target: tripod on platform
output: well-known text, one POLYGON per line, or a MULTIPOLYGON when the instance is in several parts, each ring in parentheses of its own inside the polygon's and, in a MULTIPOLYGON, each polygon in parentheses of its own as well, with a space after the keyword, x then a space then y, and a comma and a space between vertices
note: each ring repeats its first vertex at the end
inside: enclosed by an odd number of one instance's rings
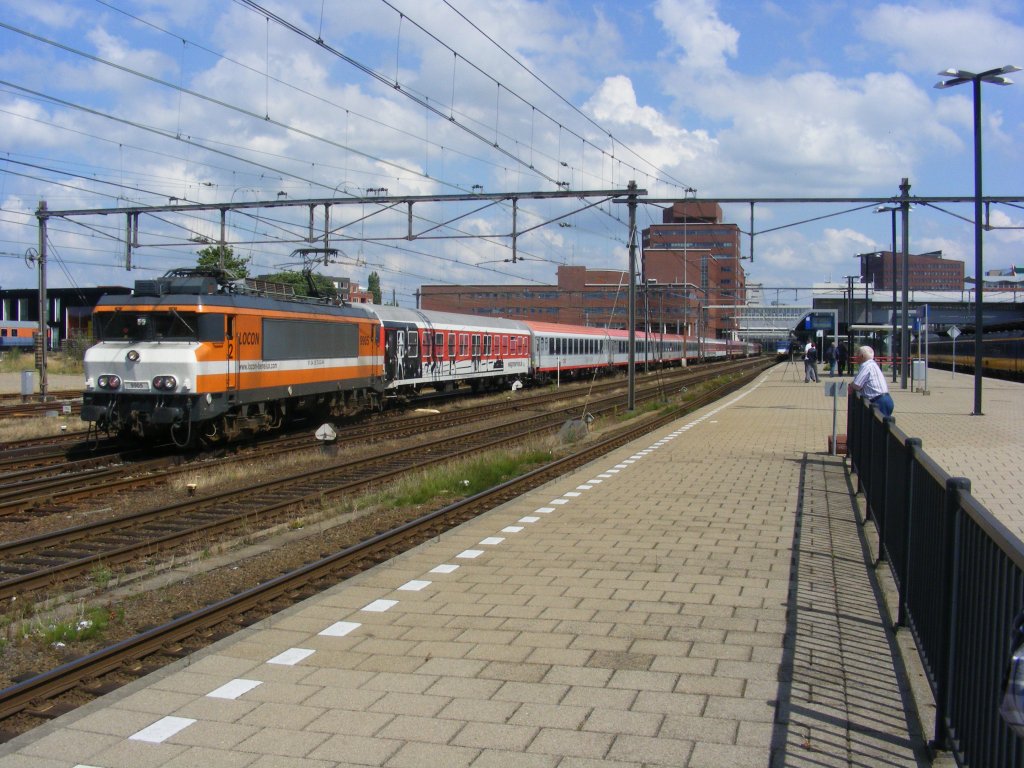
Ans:
POLYGON ((788 361, 787 360, 786 366, 783 372, 783 377, 785 381, 786 374, 791 372, 793 379, 799 381, 799 375, 798 366, 796 365, 794 360, 795 356, 795 350, 791 349, 788 361))

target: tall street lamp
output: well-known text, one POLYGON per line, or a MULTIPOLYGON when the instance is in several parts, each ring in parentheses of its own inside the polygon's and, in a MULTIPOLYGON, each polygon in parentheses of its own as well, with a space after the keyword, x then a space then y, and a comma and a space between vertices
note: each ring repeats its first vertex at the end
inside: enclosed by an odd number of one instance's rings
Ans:
POLYGON ((935 88, 944 89, 970 82, 973 87, 974 129, 974 165, 975 187, 974 212, 975 240, 975 338, 974 409, 972 415, 982 415, 982 352, 983 318, 983 233, 982 210, 982 162, 981 139, 981 82, 1005 86, 1013 83, 1003 75, 1021 70, 1017 66, 1007 65, 979 73, 951 68, 938 73, 940 77, 950 78, 935 84, 935 88))
POLYGON ((891 237, 892 287, 892 332, 890 350, 892 361, 892 378, 894 385, 897 380, 896 348, 897 330, 897 267, 895 247, 896 241, 896 212, 901 209, 897 206, 880 206, 875 209, 874 213, 891 212, 891 237))

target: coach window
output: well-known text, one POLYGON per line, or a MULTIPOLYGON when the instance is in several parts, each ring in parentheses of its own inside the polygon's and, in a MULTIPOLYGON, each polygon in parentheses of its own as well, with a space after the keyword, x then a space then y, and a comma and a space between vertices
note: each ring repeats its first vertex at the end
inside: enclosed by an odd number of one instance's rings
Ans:
POLYGON ((502 356, 507 356, 509 353, 509 337, 504 335, 501 338, 501 352, 502 356))
POLYGON ((430 357, 432 353, 432 334, 428 331, 424 332, 423 341, 423 356, 425 360, 430 357))
POLYGON ((448 334, 448 359, 454 360, 456 356, 456 335, 453 331, 448 334))
POLYGON ((479 357, 481 348, 480 335, 478 334, 472 334, 472 357, 479 357))
POLYGON ((444 334, 440 332, 434 333, 434 343, 435 355, 438 357, 443 357, 444 353, 444 334))
POLYGON ((408 333, 407 357, 412 358, 418 357, 418 347, 419 335, 418 330, 410 330, 408 333))
POLYGON ((483 342, 484 346, 483 351, 484 356, 490 356, 492 351, 492 341, 493 337, 489 334, 485 334, 483 337, 483 342))
POLYGON ((468 355, 468 334, 459 334, 459 356, 464 357, 468 355))

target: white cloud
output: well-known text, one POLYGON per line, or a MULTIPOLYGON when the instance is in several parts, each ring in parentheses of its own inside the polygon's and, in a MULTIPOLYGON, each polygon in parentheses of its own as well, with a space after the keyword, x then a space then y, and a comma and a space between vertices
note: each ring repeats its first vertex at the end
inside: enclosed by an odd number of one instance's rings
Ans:
POLYGON ((720 19, 714 0, 656 0, 654 14, 664 25, 666 32, 677 46, 683 50, 683 63, 695 69, 720 69, 725 66, 727 58, 735 58, 738 52, 739 31, 720 19))
POLYGON ((1010 63, 1018 63, 1024 48, 1024 28, 995 12, 993 5, 977 4, 970 7, 956 7, 921 3, 913 4, 882 4, 859 15, 859 31, 866 39, 881 44, 890 51, 891 60, 898 68, 931 75, 950 66, 973 71, 983 71, 1010 63))

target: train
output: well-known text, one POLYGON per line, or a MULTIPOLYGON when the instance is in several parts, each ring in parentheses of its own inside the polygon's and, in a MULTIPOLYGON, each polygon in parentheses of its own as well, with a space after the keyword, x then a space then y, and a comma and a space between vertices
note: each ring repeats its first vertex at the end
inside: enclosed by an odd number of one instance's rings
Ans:
MULTIPOLYGON (((1020 381, 1024 380, 1024 326, 1019 324, 1007 324, 999 329, 986 330, 982 337, 982 365, 983 375, 1020 381)), ((965 373, 973 372, 975 363, 975 340, 973 334, 961 334, 954 343, 946 334, 930 336, 928 348, 929 365, 949 369, 955 364, 957 370, 965 373)))
MULTIPOLYGON (((613 330, 374 305, 357 305, 282 295, 253 280, 234 281, 216 270, 174 269, 157 279, 137 280, 132 294, 101 297, 93 312, 94 342, 84 354, 85 387, 80 417, 98 430, 149 439, 168 437, 179 445, 220 442, 279 428, 285 421, 312 414, 327 418, 383 409, 388 403, 406 399, 427 389, 444 392, 466 386, 475 391, 569 379, 626 368, 628 361, 628 331, 613 330)), ((760 354, 759 344, 637 332, 635 358, 638 364, 683 365, 702 359, 726 359, 760 354)))
POLYGON ((0 350, 16 349, 23 350, 32 350, 35 343, 35 335, 40 325, 35 322, 14 321, 4 320, 0 322, 0 350))

